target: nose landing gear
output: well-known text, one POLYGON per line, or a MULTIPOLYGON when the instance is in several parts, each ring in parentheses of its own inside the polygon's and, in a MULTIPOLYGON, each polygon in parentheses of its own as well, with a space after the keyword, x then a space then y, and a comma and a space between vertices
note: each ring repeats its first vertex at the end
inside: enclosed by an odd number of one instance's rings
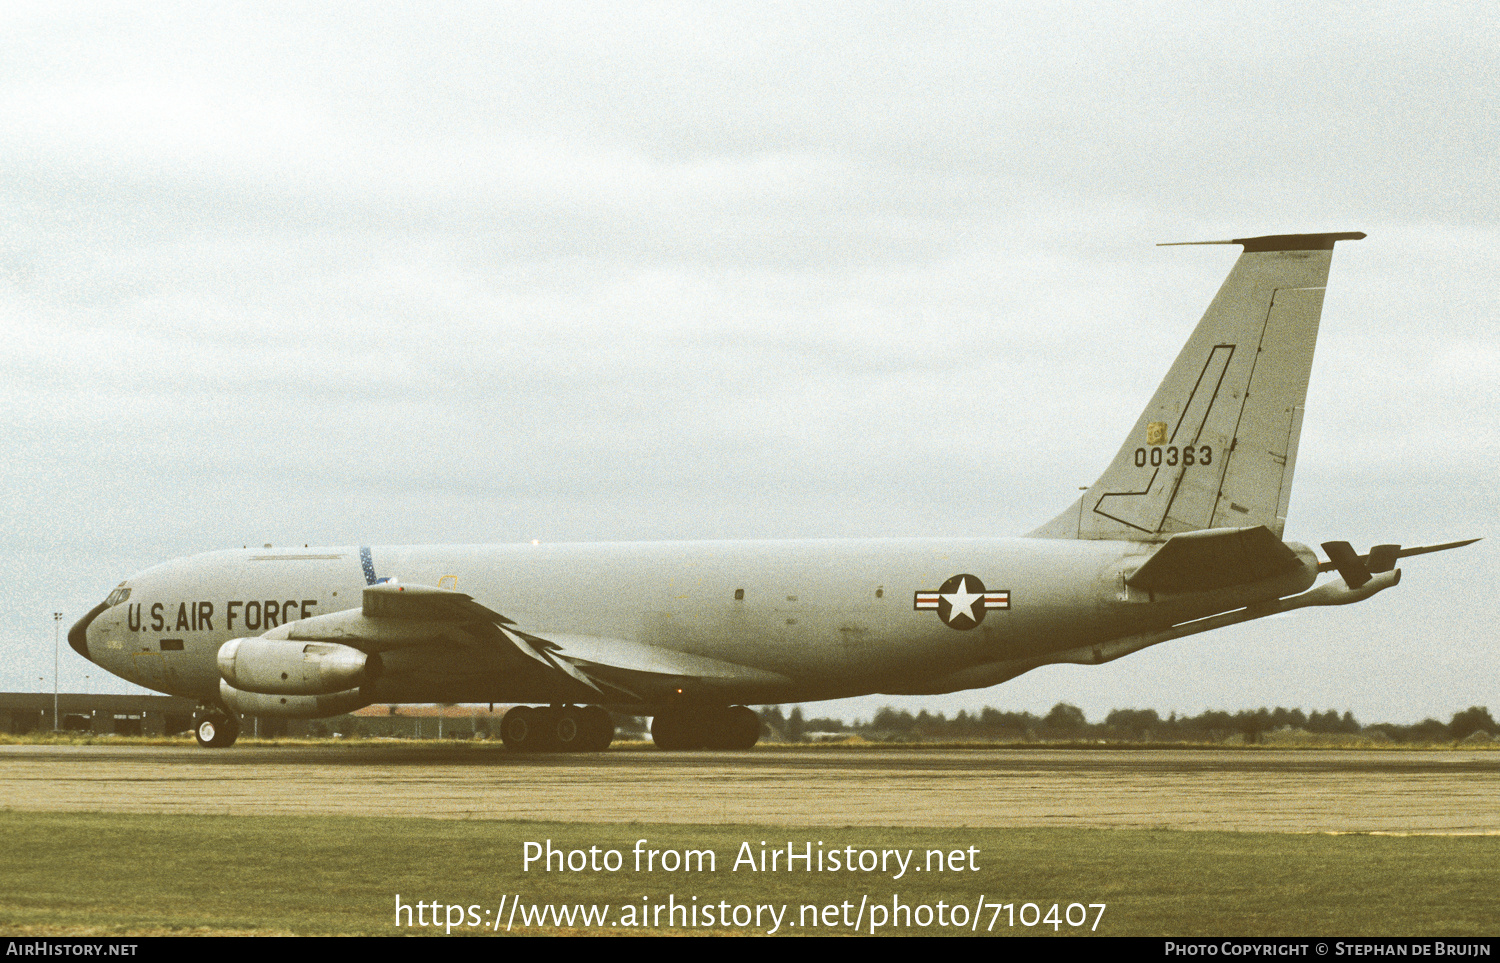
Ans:
POLYGON ((240 733, 240 725, 237 716, 215 712, 204 716, 197 720, 195 727, 195 736, 199 745, 206 748, 223 748, 233 745, 240 733))

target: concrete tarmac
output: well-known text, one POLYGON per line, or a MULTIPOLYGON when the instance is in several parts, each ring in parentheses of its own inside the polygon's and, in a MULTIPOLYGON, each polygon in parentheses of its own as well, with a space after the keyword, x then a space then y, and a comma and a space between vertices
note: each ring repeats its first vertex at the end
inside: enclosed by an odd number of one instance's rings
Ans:
POLYGON ((343 814, 442 818, 827 826, 1157 827, 1187 830, 1500 834, 1500 752, 1458 751, 995 749, 954 750, 762 749, 748 753, 666 753, 650 750, 581 755, 515 755, 497 746, 440 746, 360 743, 305 746, 240 746, 235 748, 0 745, 0 807, 21 810, 244 814, 343 814))

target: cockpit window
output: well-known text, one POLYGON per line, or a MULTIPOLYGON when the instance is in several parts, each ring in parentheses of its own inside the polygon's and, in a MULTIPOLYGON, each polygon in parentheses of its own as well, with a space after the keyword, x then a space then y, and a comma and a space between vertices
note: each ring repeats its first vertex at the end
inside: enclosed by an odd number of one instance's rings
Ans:
POLYGON ((127 601, 131 593, 131 589, 122 584, 113 591, 107 598, 105 602, 106 606, 112 607, 127 601))

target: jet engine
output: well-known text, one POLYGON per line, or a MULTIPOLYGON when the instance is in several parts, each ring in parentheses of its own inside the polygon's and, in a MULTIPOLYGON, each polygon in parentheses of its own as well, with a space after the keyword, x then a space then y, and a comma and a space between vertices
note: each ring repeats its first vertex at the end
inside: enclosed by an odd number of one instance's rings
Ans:
POLYGON ((370 654, 339 643, 278 640, 257 637, 229 640, 218 650, 217 663, 223 680, 231 687, 244 693, 297 696, 318 696, 344 692, 368 684, 380 674, 381 662, 378 654, 370 654))
POLYGON ((222 703, 233 713, 256 716, 287 718, 324 718, 352 712, 369 704, 372 700, 358 689, 318 695, 287 695, 265 694, 241 691, 222 679, 219 686, 222 703))

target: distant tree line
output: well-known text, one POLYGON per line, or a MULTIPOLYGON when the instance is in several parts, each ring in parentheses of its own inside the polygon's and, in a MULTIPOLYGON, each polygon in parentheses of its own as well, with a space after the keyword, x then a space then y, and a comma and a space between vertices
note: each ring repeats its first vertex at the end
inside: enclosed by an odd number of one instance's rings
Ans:
POLYGON ((1163 719, 1155 710, 1120 709, 1110 712, 1101 723, 1089 723, 1079 707, 1060 702, 1041 718, 1029 712, 1005 712, 987 707, 974 714, 962 710, 952 720, 941 714, 883 708, 870 721, 848 724, 832 717, 804 718, 800 705, 786 714, 780 706, 763 707, 759 712, 773 736, 794 742, 831 734, 857 735, 872 741, 945 741, 954 740, 1162 742, 1219 742, 1239 735, 1246 743, 1258 743, 1265 734, 1286 728, 1320 734, 1364 735, 1400 742, 1441 742, 1463 740, 1480 731, 1493 738, 1500 730, 1487 707, 1472 707, 1455 714, 1447 724, 1430 718, 1411 726, 1382 723, 1363 726, 1348 712, 1310 712, 1285 708, 1245 710, 1234 713, 1210 710, 1195 716, 1172 714, 1163 719))

